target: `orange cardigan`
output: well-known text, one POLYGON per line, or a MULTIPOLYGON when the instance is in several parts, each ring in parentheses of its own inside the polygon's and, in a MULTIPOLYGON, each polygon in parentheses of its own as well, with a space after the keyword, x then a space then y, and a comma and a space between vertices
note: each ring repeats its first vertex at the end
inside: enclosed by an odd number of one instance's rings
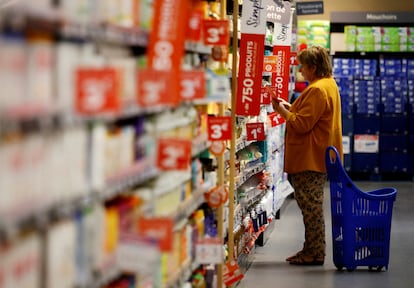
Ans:
POLYGON ((334 79, 331 77, 317 80, 310 84, 295 101, 292 105, 286 119, 285 152, 284 170, 290 174, 306 171, 326 172, 325 161, 325 150, 330 145, 335 146, 343 160, 342 137, 341 112, 341 103, 339 91, 336 83, 334 79))

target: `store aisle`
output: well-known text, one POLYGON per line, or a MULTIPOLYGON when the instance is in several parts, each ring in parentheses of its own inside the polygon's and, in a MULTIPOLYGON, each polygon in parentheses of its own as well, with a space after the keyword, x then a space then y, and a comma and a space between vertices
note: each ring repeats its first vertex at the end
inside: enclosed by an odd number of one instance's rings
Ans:
POLYGON ((389 270, 380 272, 369 272, 367 267, 359 267, 353 272, 349 272, 344 269, 338 272, 332 261, 332 248, 329 189, 327 184, 325 191, 325 211, 326 227, 327 253, 324 266, 296 266, 288 264, 285 260, 286 257, 295 253, 302 247, 303 235, 303 226, 300 212, 294 199, 287 199, 282 209, 281 219, 276 221, 275 228, 270 238, 264 247, 257 247, 254 262, 246 273, 244 279, 238 284, 237 288, 265 288, 269 287, 286 288, 347 288, 351 287, 378 288, 412 288, 414 281, 414 246, 413 242, 414 236, 414 182, 356 182, 356 185, 365 191, 385 187, 395 187, 398 191, 393 212, 389 270))

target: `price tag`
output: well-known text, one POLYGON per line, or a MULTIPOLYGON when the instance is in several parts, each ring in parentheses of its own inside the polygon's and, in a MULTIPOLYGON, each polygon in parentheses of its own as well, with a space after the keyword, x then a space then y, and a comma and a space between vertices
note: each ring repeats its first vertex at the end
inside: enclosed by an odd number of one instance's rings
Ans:
POLYGON ((167 217, 149 218, 140 217, 138 221, 138 230, 141 234, 157 241, 159 246, 159 249, 163 252, 167 252, 172 250, 172 246, 173 228, 174 224, 172 219, 167 217))
POLYGON ((193 10, 190 15, 188 19, 187 28, 186 38, 187 40, 197 42, 201 40, 201 33, 204 14, 205 13, 201 10, 193 10))
POLYGON ((217 20, 205 19, 203 22, 203 40, 205 45, 219 45, 228 46, 229 42, 229 21, 227 20, 217 20))
POLYGON ((258 123, 247 123, 246 125, 247 141, 262 141, 266 139, 264 128, 264 123, 260 122, 256 122, 258 123))
POLYGON ((158 150, 157 165, 159 169, 166 170, 186 170, 190 166, 192 143, 190 140, 180 139, 164 138, 158 139, 158 150))
POLYGON ((271 104, 271 95, 268 90, 268 88, 264 87, 262 87, 261 90, 261 104, 265 104, 266 105, 271 104))
POLYGON ((198 264, 218 264, 222 263, 223 259, 223 252, 222 243, 219 238, 207 238, 201 239, 196 243, 196 257, 195 262, 198 264))
POLYGON ((109 68, 97 69, 99 68, 81 68, 76 71, 76 108, 79 113, 86 114, 97 114, 107 112, 113 112, 119 110, 120 106, 119 91, 119 84, 117 72, 115 69, 109 68))
POLYGON ((180 99, 186 101, 197 99, 201 99, 205 98, 206 94, 206 81, 205 72, 201 71, 181 71, 180 92, 180 99))
POLYGON ((279 114, 276 112, 274 112, 268 115, 268 116, 271 122, 272 127, 274 127, 282 124, 285 123, 285 119, 279 114))
POLYGON ((231 124, 231 117, 225 116, 209 116, 207 120, 208 132, 208 138, 210 141, 227 140, 231 140, 231 131, 232 133, 231 124))
POLYGON ((116 252, 116 260, 118 268, 122 271, 127 271, 133 273, 147 274, 151 275, 155 274, 160 261, 161 255, 160 251, 156 242, 150 241, 144 237, 135 235, 129 237, 121 236, 116 252))
POLYGON ((177 79, 179 78, 175 75, 169 72, 152 70, 153 69, 147 69, 145 70, 139 70, 137 74, 138 89, 137 98, 137 102, 139 106, 144 107, 152 107, 162 105, 171 105, 175 106, 178 102, 179 92, 178 94, 179 85, 177 79))

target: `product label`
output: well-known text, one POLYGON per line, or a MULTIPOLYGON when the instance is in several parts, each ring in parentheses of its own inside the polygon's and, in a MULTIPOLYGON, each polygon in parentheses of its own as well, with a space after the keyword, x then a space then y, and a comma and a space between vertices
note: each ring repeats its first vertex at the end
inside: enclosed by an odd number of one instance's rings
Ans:
POLYGON ((205 238, 197 241, 196 246, 196 253, 195 262, 198 264, 218 264, 222 263, 223 259, 223 254, 222 241, 218 238, 205 238))
POLYGON ((196 99, 201 99, 205 98, 206 94, 206 79, 204 71, 181 71, 180 92, 180 97, 181 101, 188 101, 196 99))
POLYGON ((281 98, 287 101, 288 99, 288 93, 290 74, 290 46, 274 46, 273 50, 273 54, 277 56, 276 68, 276 72, 272 74, 272 82, 273 80, 272 86, 275 87, 276 98, 281 98))
POLYGON ((185 170, 189 168, 192 152, 192 144, 191 140, 182 139, 166 138, 160 138, 158 141, 158 146, 157 153, 158 151, 157 163, 157 167, 162 170, 185 170))
POLYGON ((97 114, 107 112, 113 112, 119 110, 120 106, 119 87, 118 75, 116 69, 106 68, 101 69, 89 68, 82 68, 77 70, 76 75, 76 108, 79 113, 86 114, 97 114))
POLYGON ((215 20, 205 19, 203 22, 203 40, 205 45, 219 45, 228 46, 229 42, 229 21, 227 20, 215 20))
POLYGON ((263 65, 264 45, 264 39, 265 35, 246 34, 242 34, 240 42, 240 58, 238 78, 238 82, 236 106, 236 114, 245 116, 254 115, 260 115, 260 103, 263 65))
POLYGON ((379 136, 377 135, 354 135, 354 152, 359 153, 378 153, 379 149, 379 136))
POLYGON ((207 118, 208 134, 208 138, 210 141, 227 140, 231 140, 232 127, 231 122, 231 117, 225 116, 210 116, 207 118))
POLYGON ((265 130, 264 127, 264 123, 260 122, 256 122, 258 123, 246 123, 246 127, 247 141, 262 141, 266 140, 265 130))

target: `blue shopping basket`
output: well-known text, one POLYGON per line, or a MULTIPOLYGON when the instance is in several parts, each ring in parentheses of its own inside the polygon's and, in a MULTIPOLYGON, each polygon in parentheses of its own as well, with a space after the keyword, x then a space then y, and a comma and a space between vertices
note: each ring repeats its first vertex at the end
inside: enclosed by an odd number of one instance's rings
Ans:
POLYGON ((361 191, 352 181, 347 174, 342 165, 338 151, 334 147, 330 146, 326 149, 326 155, 325 159, 330 187, 332 225, 333 259, 334 264, 339 271, 345 267, 349 272, 355 270, 357 266, 368 266, 369 270, 375 268, 380 272, 384 266, 388 270, 392 212, 397 190, 394 188, 384 188, 372 191, 366 192, 361 191))

